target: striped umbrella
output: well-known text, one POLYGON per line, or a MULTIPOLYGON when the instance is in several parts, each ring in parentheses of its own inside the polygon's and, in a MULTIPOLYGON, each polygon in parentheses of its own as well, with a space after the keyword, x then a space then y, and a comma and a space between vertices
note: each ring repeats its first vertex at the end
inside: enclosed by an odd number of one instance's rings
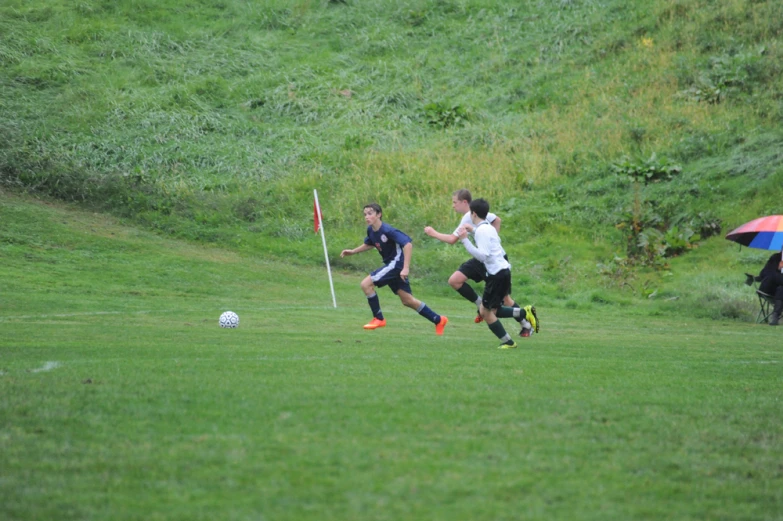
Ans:
POLYGON ((726 239, 753 248, 768 250, 781 251, 783 248, 783 215, 773 215, 759 218, 742 225, 726 235, 726 239))

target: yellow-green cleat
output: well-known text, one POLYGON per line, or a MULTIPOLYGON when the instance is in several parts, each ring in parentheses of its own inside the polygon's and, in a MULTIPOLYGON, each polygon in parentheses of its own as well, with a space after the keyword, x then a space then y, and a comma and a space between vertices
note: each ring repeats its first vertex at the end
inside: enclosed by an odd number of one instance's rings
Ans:
POLYGON ((526 319, 530 322, 535 333, 539 333, 539 324, 537 316, 535 306, 529 305, 523 308, 526 314, 526 319))
POLYGON ((508 341, 510 342, 503 343, 497 348, 499 349, 514 349, 518 347, 517 343, 512 340, 508 341))

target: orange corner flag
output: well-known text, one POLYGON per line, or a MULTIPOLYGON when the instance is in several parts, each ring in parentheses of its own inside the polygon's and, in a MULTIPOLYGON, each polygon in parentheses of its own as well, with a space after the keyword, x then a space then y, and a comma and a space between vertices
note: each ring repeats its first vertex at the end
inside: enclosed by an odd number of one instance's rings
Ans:
POLYGON ((316 200, 314 200, 314 204, 313 208, 314 214, 314 233, 316 233, 320 230, 322 218, 322 214, 316 200))

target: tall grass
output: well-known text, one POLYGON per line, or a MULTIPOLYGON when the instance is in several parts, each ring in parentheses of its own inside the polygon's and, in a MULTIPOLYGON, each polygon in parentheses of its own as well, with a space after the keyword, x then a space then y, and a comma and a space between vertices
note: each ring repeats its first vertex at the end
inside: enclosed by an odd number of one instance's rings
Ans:
MULTIPOLYGON (((561 257, 575 243, 601 242, 596 251, 623 251, 614 228, 629 205, 626 187, 612 178, 610 165, 625 158, 672 157, 688 175, 671 187, 684 211, 698 212, 706 199, 725 222, 738 222, 761 196, 774 201, 782 188, 771 183, 763 195, 741 188, 742 202, 728 188, 743 185, 721 172, 770 180, 779 170, 779 120, 783 114, 781 45, 783 7, 776 1, 657 0, 646 4, 585 1, 560 3, 414 0, 402 2, 264 2, 84 1, 79 3, 9 0, 0 7, 0 179, 2 185, 81 202, 183 237, 234 242, 237 235, 264 252, 288 251, 290 241, 307 250, 312 188, 323 191, 327 226, 345 238, 356 235, 356 209, 369 200, 379 201, 399 226, 416 231, 425 225, 452 226, 447 197, 454 189, 466 186, 505 212, 508 248, 530 251, 528 240, 549 232, 556 246, 539 248, 561 257)), ((424 255, 423 268, 437 270, 437 263, 424 255)), ((581 269, 594 268, 596 259, 585 256, 581 269)))

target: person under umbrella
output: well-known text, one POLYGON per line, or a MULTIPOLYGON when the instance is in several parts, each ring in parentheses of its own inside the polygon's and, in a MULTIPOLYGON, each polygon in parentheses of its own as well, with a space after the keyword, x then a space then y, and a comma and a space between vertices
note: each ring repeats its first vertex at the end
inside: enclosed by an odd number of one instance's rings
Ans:
POLYGON ((783 257, 782 252, 777 252, 770 256, 767 262, 759 274, 761 281, 759 286, 759 290, 769 295, 772 295, 774 299, 774 305, 772 314, 769 321, 769 325, 774 326, 778 326, 783 310, 783 257))
POLYGON ((783 265, 781 252, 783 251, 783 215, 771 215, 755 219, 742 225, 726 235, 726 239, 751 248, 763 249, 776 252, 769 259, 759 275, 758 280, 760 280, 759 291, 771 296, 774 302, 772 315, 769 320, 769 324, 774 326, 778 325, 783 311, 783 265))

